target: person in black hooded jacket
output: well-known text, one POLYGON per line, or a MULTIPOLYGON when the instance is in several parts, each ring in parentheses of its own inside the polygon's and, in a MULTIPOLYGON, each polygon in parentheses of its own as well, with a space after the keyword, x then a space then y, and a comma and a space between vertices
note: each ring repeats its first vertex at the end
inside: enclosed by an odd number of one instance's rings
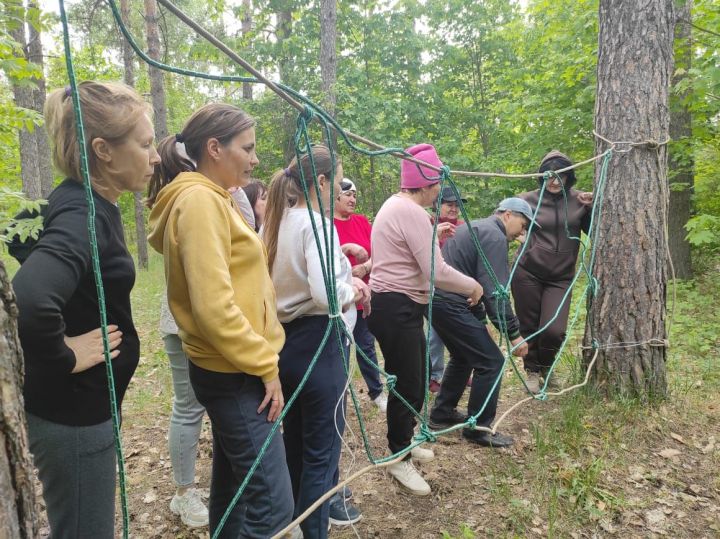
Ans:
MULTIPOLYGON (((546 377, 565 336, 571 299, 568 289, 573 278, 580 245, 579 239, 581 232, 588 232, 592 208, 592 193, 577 191, 574 187, 576 180, 574 169, 549 176, 542 200, 539 189, 517 195, 529 203, 533 211, 540 207, 536 217, 539 228, 533 228, 524 253, 518 264, 512 283, 512 292, 522 335, 530 336, 542 329, 541 333, 528 341, 528 352, 524 359, 528 388, 535 393, 539 392, 541 377, 546 377)), ((571 160, 563 153, 553 149, 542 160, 538 172, 556 171, 572 166, 571 160)), ((551 379, 547 384, 554 389, 558 385, 551 379)), ((540 178, 540 187, 546 179, 540 178)))

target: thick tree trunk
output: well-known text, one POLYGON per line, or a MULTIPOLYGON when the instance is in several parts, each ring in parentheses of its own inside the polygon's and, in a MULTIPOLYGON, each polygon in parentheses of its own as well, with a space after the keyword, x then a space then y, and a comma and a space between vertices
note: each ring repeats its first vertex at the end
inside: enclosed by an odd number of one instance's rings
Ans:
MULTIPOLYGON (((609 392, 649 397, 666 395, 666 326, 666 306, 667 262, 665 229, 668 204, 667 183, 667 148, 662 144, 654 147, 650 145, 624 146, 628 153, 615 153, 609 167, 599 233, 595 240, 597 249, 595 271, 599 284, 598 293, 589 306, 585 343, 595 342, 600 349, 593 379, 609 392)), ((595 114, 595 131, 613 141, 666 141, 669 129, 668 97, 673 60, 673 0, 648 0, 642 9, 634 2, 626 0, 600 0, 597 98, 595 114)), ((598 154, 607 147, 599 139, 596 148, 598 154)), ((585 360, 589 360, 595 351, 587 350, 585 360)), ((599 166, 596 172, 596 191, 600 170, 599 166)))
MULTIPOLYGON (((247 43, 248 35, 252 29, 252 4, 251 0, 243 0, 242 4, 243 8, 243 15, 241 23, 241 30, 243 38, 247 43)), ((252 83, 243 83, 242 90, 243 99, 249 100, 253 99, 252 83)))
MULTIPOLYGON (((692 209, 692 196, 694 181, 694 162, 691 144, 692 130, 692 117, 686 101, 689 93, 689 89, 681 93, 671 94, 670 135, 673 141, 669 148, 669 172, 670 194, 668 225, 669 246, 676 279, 692 279, 691 251, 689 243, 686 239, 685 225, 691 217, 692 209)), ((687 0, 678 9, 678 15, 675 27, 675 75, 672 81, 673 87, 687 78, 691 67, 692 57, 691 25, 680 20, 691 21, 692 0, 687 0)))
POLYGON ((33 467, 31 457, 29 453, 22 393, 23 373, 22 352, 17 334, 17 308, 14 295, 4 265, 0 259, 0 296, 2 300, 2 307, 0 311, 0 493, 0 530, 3 537, 35 538, 37 533, 37 510, 33 478, 33 467))

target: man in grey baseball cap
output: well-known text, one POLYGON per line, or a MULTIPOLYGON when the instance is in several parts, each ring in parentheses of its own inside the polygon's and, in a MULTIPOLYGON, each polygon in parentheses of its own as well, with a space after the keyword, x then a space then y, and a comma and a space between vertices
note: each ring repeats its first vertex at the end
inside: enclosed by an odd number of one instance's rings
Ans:
MULTIPOLYGON (((504 356, 486 328, 486 316, 499 329, 504 326, 514 349, 513 354, 520 357, 527 353, 527 345, 520 333, 519 323, 507 296, 497 295, 494 281, 477 250, 468 227, 459 227, 454 237, 447 240, 442 249, 443 258, 450 266, 480 282, 485 292, 478 306, 470 307, 462 296, 438 289, 432 307, 432 319, 433 327, 445 344, 450 354, 438 395, 430 415, 430 428, 440 429, 465 422, 469 416, 477 416, 477 426, 490 427, 495 418, 500 386, 499 382, 495 385, 504 365, 504 356), (458 411, 457 406, 464 392, 468 378, 473 373, 467 415, 458 411)), ((507 286, 509 278, 508 244, 522 234, 532 221, 532 212, 527 202, 518 198, 509 198, 502 201, 492 215, 484 219, 473 220, 470 225, 501 287, 507 286)), ((464 428, 463 437, 473 443, 488 447, 509 447, 514 441, 508 435, 464 428)))

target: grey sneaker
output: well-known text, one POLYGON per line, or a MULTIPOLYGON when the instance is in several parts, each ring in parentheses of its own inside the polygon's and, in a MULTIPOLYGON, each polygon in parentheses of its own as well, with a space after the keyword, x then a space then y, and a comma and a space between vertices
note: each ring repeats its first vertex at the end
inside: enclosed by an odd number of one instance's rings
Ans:
POLYGON ((175 494, 170 503, 170 510, 175 514, 180 516, 182 522, 188 527, 195 528, 207 526, 209 521, 208 509, 203 503, 201 499, 200 494, 195 488, 190 488, 181 496, 175 494))
POLYGON ((536 394, 540 391, 541 384, 540 383, 540 375, 538 372, 526 371, 526 384, 528 389, 531 393, 536 394))

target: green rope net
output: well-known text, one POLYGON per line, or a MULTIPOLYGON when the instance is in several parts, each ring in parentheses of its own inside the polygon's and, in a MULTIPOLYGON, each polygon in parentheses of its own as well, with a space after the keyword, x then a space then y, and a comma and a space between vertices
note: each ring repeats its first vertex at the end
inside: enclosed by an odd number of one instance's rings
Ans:
MULTIPOLYGON (((470 233, 475 248, 493 284, 493 289, 484 291, 485 299, 496 302, 500 346, 505 349, 505 362, 480 410, 463 424, 434 432, 428 425, 428 375, 425 380, 425 400, 421 411, 415 410, 395 389, 397 378, 371 361, 360 348, 355 348, 357 361, 363 361, 378 371, 385 381, 386 389, 408 408, 419 421, 419 433, 404 451, 388 456, 375 455, 370 443, 358 396, 352 383, 348 385, 352 403, 357 417, 367 458, 373 464, 388 463, 425 442, 434 442, 440 436, 465 427, 475 428, 477 419, 487 406, 492 394, 510 365, 528 392, 532 395, 512 356, 514 348, 509 339, 505 315, 506 300, 510 297, 510 283, 532 234, 534 222, 528 228, 527 237, 511 269, 509 281, 505 283, 499 281, 479 242, 448 167, 441 167, 438 178, 442 188, 449 184, 459 201, 462 216, 470 233)), ((95 229, 95 209, 88 171, 87 147, 83 127, 82 114, 70 44, 68 22, 63 0, 59 2, 67 69, 72 96, 81 155, 81 168, 88 204, 88 227, 101 321, 117 459, 123 523, 123 537, 129 537, 129 515, 127 499, 127 488, 117 405, 107 332, 107 318, 95 229)), ((311 205, 307 204, 315 240, 322 255, 321 265, 329 304, 329 320, 321 343, 297 389, 288 400, 282 413, 276 422, 212 536, 218 537, 230 513, 242 495, 265 454, 270 443, 312 372, 320 354, 333 336, 345 355, 344 340, 354 341, 341 317, 336 291, 334 260, 334 241, 335 227, 326 219, 322 219, 321 231, 317 228, 311 205)), ((312 153, 311 123, 318 122, 324 143, 330 148, 333 162, 332 177, 336 168, 336 150, 331 143, 335 131, 350 150, 369 157, 393 154, 409 156, 400 148, 385 148, 369 150, 355 144, 349 135, 325 110, 292 88, 275 83, 278 87, 305 106, 298 116, 294 142, 295 157, 299 160, 305 155, 310 159, 313 178, 307 178, 299 166, 305 200, 309 200, 310 193, 308 185, 314 185, 320 202, 320 215, 325 214, 317 183, 313 180, 317 175, 312 153)), ((586 240, 571 236, 565 219, 567 237, 579 241, 581 246, 579 267, 555 315, 535 333, 524 338, 524 343, 543 332, 556 318, 581 277, 585 275, 588 279, 581 296, 591 301, 597 291, 598 284, 593 275, 595 244, 592 239, 596 233, 600 219, 609 162, 613 154, 611 148, 599 156, 602 160, 588 234, 586 240)), ((143 52, 123 22, 115 0, 107 0, 120 31, 141 59, 151 66, 171 73, 209 80, 242 83, 266 83, 257 78, 217 75, 170 66, 151 58, 143 52)), ((438 206, 433 226, 431 272, 431 287, 429 300, 427 340, 432 322, 432 305, 435 293, 435 271, 434 262, 439 214, 438 206)), ((547 398, 548 375, 542 389, 532 396, 539 401, 547 398)), ((582 305, 579 300, 569 325, 571 329, 578 319, 582 305)), ((552 373, 568 341, 566 337, 550 369, 552 373)), ((546 182, 542 183, 536 215, 542 204, 546 182)), ((425 356, 426 372, 430 373, 430 353, 428 348, 425 356)), ((349 377, 349 356, 342 358, 345 371, 349 377)), ((330 200, 334 200, 334 182, 331 176, 330 200)), ((567 212, 567 192, 562 191, 567 212)), ((544 173, 545 181, 553 173, 544 173)))

